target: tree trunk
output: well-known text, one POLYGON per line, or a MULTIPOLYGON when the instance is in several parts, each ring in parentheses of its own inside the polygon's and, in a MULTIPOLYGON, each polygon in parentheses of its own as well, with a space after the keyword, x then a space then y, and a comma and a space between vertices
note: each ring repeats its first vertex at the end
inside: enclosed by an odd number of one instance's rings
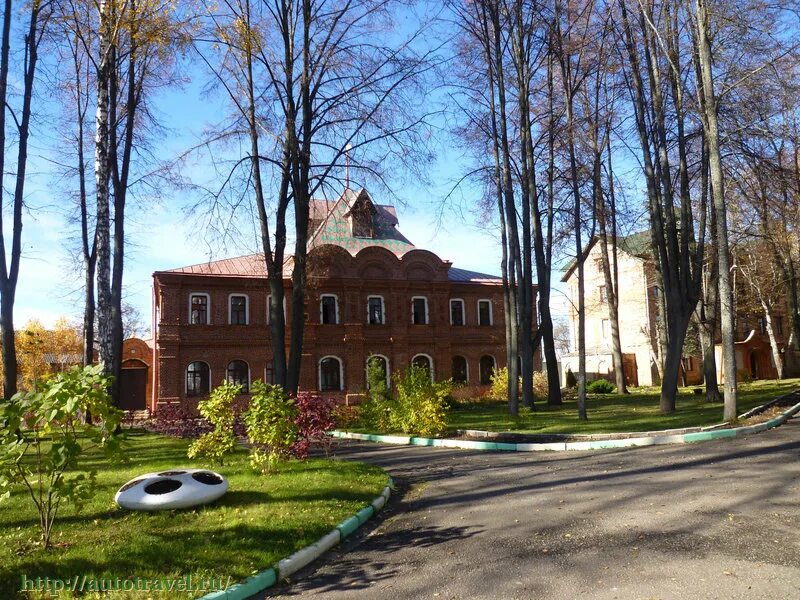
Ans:
POLYGON ((764 299, 760 299, 760 303, 764 312, 765 324, 770 346, 772 361, 777 373, 777 379, 781 380, 784 379, 784 363, 780 351, 778 341, 775 334, 773 320, 772 309, 764 299))
POLYGON ((101 0, 99 7, 99 23, 98 27, 99 51, 97 74, 97 100, 95 122, 95 160, 96 216, 95 241, 97 252, 97 302, 99 358, 107 374, 112 374, 114 352, 111 280, 110 199, 109 187, 110 175, 109 146, 109 109, 110 47, 110 24, 109 5, 106 0, 101 0))
POLYGON ((555 348, 554 329, 550 307, 553 236, 555 209, 555 134, 556 122, 554 86, 554 62, 551 36, 549 44, 547 76, 548 112, 547 146, 548 152, 547 185, 547 235, 545 240, 542 229, 538 208, 535 212, 537 225, 534 249, 535 249, 538 282, 540 330, 542 334, 542 342, 548 378, 548 405, 557 406, 562 404, 560 377, 555 348))
POLYGON ((667 414, 675 412, 677 393, 682 366, 682 353, 688 322, 683 324, 678 320, 675 320, 674 331, 669 333, 675 336, 673 342, 668 344, 664 362, 664 378, 662 381, 660 401, 660 408, 662 413, 667 414))
MULTIPOLYGON (((39 28, 41 16, 41 4, 35 3, 29 6, 30 13, 24 48, 25 53, 22 104, 19 116, 15 121, 17 128, 17 159, 13 203, 12 237, 10 263, 6 263, 6 248, 2 217, 0 215, 0 329, 2 333, 4 380, 4 398, 9 399, 17 390, 17 368, 13 314, 20 265, 22 236, 22 218, 25 195, 28 144, 34 83, 38 59, 38 45, 41 39, 39 28)), ((13 17, 11 3, 7 0, 4 13, 2 47, 0 54, 0 99, 7 108, 7 82, 9 69, 10 21, 13 17)), ((0 184, 4 174, 6 133, 5 113, 0 124, 0 157, 0 184)))
POLYGON ((717 114, 717 102, 713 79, 709 16, 705 0, 696 0, 698 39, 698 58, 701 69, 704 105, 702 109, 704 126, 708 143, 712 196, 717 219, 717 253, 719 268, 719 290, 721 311, 724 381, 724 421, 729 422, 737 418, 737 388, 734 337, 734 314, 733 295, 730 279, 730 265, 726 206, 717 114))
POLYGON ((612 248, 613 256, 609 253, 608 234, 608 221, 605 208, 605 202, 601 195, 599 202, 600 241, 601 245, 603 274, 605 283, 612 342, 612 358, 615 375, 615 381, 618 393, 627 394, 627 389, 621 341, 619 321, 618 276, 618 256, 616 238, 616 207, 613 177, 613 171, 611 167, 611 150, 609 141, 608 156, 610 177, 609 186, 611 204, 609 208, 611 219, 612 248))
MULTIPOLYGON (((3 372, 3 395, 5 400, 10 399, 17 391, 17 366, 13 312, 15 297, 15 286, 11 287, 6 259, 6 250, 3 226, 3 214, 0 210, 0 237, 3 241, 0 259, 0 328, 2 335, 3 372)), ((0 101, 4 108, 7 102, 7 85, 9 70, 10 38, 10 28, 12 17, 12 0, 5 0, 4 7, 2 40, 0 50, 0 101)), ((0 113, 0 183, 2 183, 5 172, 6 130, 6 112, 5 107, 0 113)), ((0 185, 0 199, 5 194, 1 185, 0 185)))

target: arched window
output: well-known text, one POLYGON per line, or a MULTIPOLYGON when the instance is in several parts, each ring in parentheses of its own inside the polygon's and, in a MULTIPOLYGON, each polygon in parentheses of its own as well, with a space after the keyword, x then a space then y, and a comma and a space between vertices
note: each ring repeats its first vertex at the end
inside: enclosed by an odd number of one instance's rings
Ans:
POLYGON ((418 354, 412 358, 412 364, 418 367, 425 369, 431 376, 432 381, 434 377, 433 365, 431 357, 425 354, 418 354))
POLYGON ((321 359, 319 365, 319 387, 320 391, 341 391, 343 380, 342 364, 340 358, 333 356, 328 356, 321 359))
POLYGON ((373 354, 367 358, 367 388, 369 389, 370 385, 369 370, 370 366, 375 365, 379 368, 382 374, 382 378, 388 387, 390 386, 388 360, 384 355, 373 354))
POLYGON ((228 363, 227 374, 227 381, 234 384, 238 384, 242 385, 242 393, 249 393, 249 366, 245 361, 235 360, 228 363))
POLYGON ((195 361, 188 365, 186 373, 186 396, 195 396, 207 394, 210 390, 210 374, 209 367, 205 362, 195 361))
POLYGON ((462 356, 452 356, 452 365, 451 376, 454 383, 461 383, 465 384, 468 383, 468 367, 466 358, 462 356))
POLYGON ((489 355, 485 355, 480 358, 479 365, 480 385, 489 385, 495 370, 495 359, 489 355))

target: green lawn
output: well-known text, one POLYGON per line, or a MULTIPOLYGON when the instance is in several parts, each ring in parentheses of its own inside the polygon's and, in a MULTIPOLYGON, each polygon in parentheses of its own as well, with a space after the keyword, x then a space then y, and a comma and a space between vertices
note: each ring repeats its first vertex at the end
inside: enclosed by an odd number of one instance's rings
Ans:
MULTIPOLYGON (((459 403, 450 413, 448 423, 450 429, 475 429, 499 432, 506 431, 548 434, 558 433, 583 434, 646 431, 712 425, 722 421, 722 403, 714 404, 705 403, 705 396, 692 395, 693 388, 682 388, 677 401, 677 411, 669 415, 661 414, 659 407, 659 390, 655 388, 638 388, 628 395, 609 394, 605 395, 590 395, 587 403, 588 421, 582 422, 577 417, 577 404, 573 393, 560 407, 552 407, 542 401, 536 402, 536 412, 522 414, 516 418, 509 415, 507 402, 485 401, 459 403)), ((800 379, 777 381, 761 381, 739 384, 738 414, 800 387, 800 379)))
MULTIPOLYGON (((264 569, 322 536, 380 494, 388 478, 382 470, 360 463, 318 459, 288 462, 276 473, 262 477, 251 470, 246 452, 241 450, 216 469, 230 479, 230 491, 214 504, 200 509, 153 513, 131 512, 116 507, 112 498, 120 485, 142 473, 176 467, 207 467, 211 465, 185 458, 188 441, 131 431, 127 465, 113 466, 96 457, 99 488, 93 500, 79 514, 67 507, 56 523, 53 538, 57 547, 45 552, 38 544, 37 516, 28 498, 20 489, 0 505, 0 599, 17 597, 22 576, 60 578, 80 576, 111 578, 183 578, 190 574, 193 580, 213 577, 234 583, 264 569)), ((149 595, 155 598, 185 598, 200 595, 175 592, 149 595)), ((144 592, 114 593, 115 598, 148 598, 144 592)), ((67 592, 58 597, 72 597, 67 592)))

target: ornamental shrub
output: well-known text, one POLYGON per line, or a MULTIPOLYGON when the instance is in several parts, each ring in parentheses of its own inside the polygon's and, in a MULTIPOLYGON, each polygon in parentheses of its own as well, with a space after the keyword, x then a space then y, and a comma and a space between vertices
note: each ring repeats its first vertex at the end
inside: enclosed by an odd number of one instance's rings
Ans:
MULTIPOLYGON (((298 439, 298 421, 299 412, 296 404, 280 386, 265 384, 258 379, 251 387, 252 394, 249 407, 242 415, 249 441, 252 447, 251 454, 251 463, 253 468, 267 474, 279 461, 292 455, 292 451, 298 439)), ((305 422, 320 422, 315 419, 309 419, 305 422)))
POLYGON ((397 409, 396 402, 393 398, 387 384, 383 363, 375 357, 368 360, 367 365, 367 380, 368 384, 367 399, 359 408, 360 421, 363 426, 383 433, 389 431, 392 425, 392 415, 397 409))
POLYGON ((548 398, 549 393, 548 382, 548 378, 546 374, 541 372, 534 372, 533 377, 533 389, 534 397, 538 399, 545 400, 548 398))
POLYGON ((447 427, 446 406, 449 399, 452 386, 451 380, 433 383, 430 373, 427 369, 412 364, 401 374, 395 374, 395 381, 398 393, 395 409, 390 414, 390 426, 406 433, 412 433, 424 436, 432 436, 443 432, 447 427))
POLYGON ((307 458, 309 450, 314 445, 321 447, 328 455, 332 439, 325 433, 335 427, 334 410, 337 404, 334 399, 321 397, 319 394, 302 392, 297 395, 295 402, 298 414, 295 419, 298 438, 293 445, 291 451, 296 458, 303 459, 307 458))
MULTIPOLYGON (((0 403, 0 489, 5 489, 0 499, 9 498, 12 486, 24 486, 39 513, 39 524, 43 546, 49 548, 53 525, 61 506, 70 502, 78 511, 93 494, 96 484, 96 469, 86 469, 84 462, 89 449, 99 449, 111 460, 121 459, 121 437, 113 434, 123 413, 112 406, 108 392, 111 378, 104 375, 101 365, 72 368, 52 376, 37 385, 37 390, 17 393, 9 401, 0 403), (84 414, 92 414, 92 423, 81 424, 84 414)), ((90 462, 96 465, 96 456, 90 462)))
POLYGON ((234 430, 235 417, 234 408, 234 401, 241 392, 242 386, 224 380, 220 385, 198 403, 198 409, 202 417, 213 426, 214 430, 203 434, 191 444, 187 453, 190 458, 203 457, 222 465, 224 456, 230 453, 235 449, 236 441, 234 430))
MULTIPOLYGON (((493 371, 491 378, 491 384, 489 393, 491 398, 497 400, 504 401, 508 399, 508 371, 507 366, 493 371)), ((520 376, 518 386, 521 394, 522 380, 520 376)))
POLYGON ((587 386, 587 392, 592 393, 602 394, 606 394, 611 393, 615 391, 615 385, 608 381, 604 379, 599 379, 589 383, 587 386))
POLYGON ((214 429, 205 419, 194 416, 180 403, 171 403, 158 406, 153 416, 144 426, 149 431, 178 438, 197 438, 214 429))
POLYGON ((335 427, 346 431, 359 423, 362 419, 361 410, 361 406, 341 404, 334 408, 332 415, 335 422, 335 427))

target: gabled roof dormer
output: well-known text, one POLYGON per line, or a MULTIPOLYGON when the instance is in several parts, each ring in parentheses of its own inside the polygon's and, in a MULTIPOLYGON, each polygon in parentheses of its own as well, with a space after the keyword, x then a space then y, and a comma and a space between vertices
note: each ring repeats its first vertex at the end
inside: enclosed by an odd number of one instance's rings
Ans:
POLYGON ((363 187, 353 200, 349 203, 349 208, 343 215, 348 221, 352 237, 373 239, 375 236, 375 227, 374 218, 377 213, 377 209, 367 191, 363 187))

